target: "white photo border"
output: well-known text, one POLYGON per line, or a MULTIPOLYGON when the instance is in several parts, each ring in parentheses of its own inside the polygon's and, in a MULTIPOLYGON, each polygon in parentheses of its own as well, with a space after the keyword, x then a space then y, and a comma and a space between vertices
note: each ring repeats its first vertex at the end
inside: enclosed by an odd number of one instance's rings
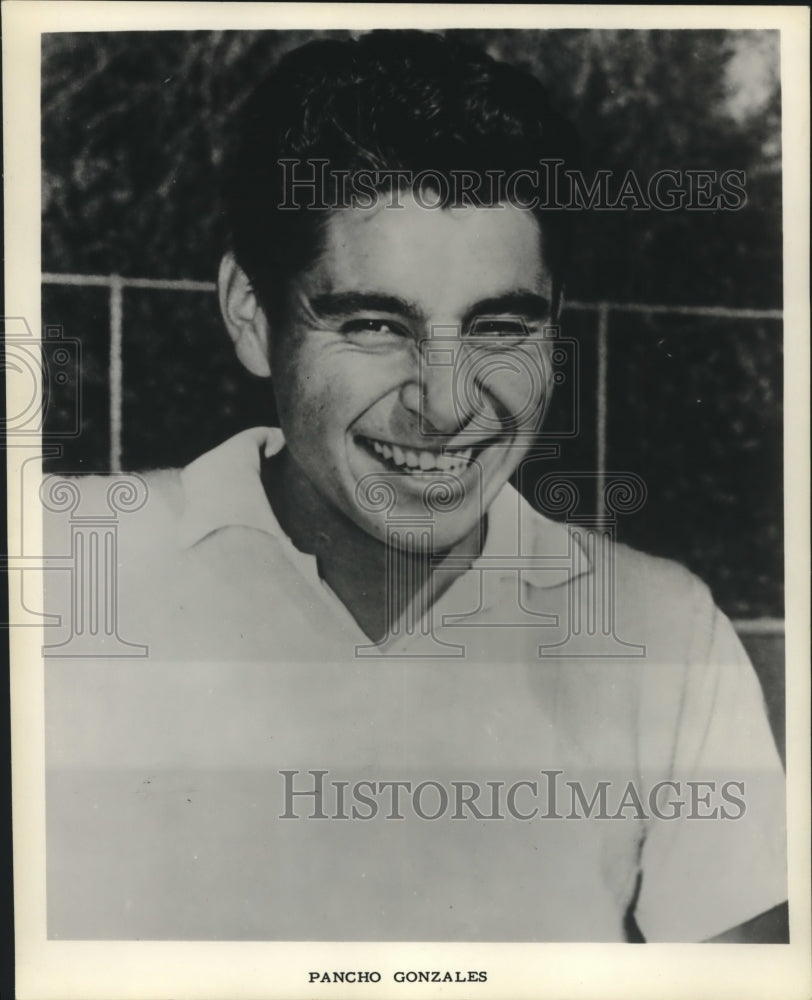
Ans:
MULTIPOLYGON (((411 27, 576 28, 700 28, 775 29, 781 32, 785 354, 785 450, 787 753, 791 945, 649 945, 645 948, 600 944, 363 943, 47 941, 45 911, 45 785, 42 638, 39 628, 11 630, 14 859, 17 989, 19 1000, 194 998, 409 997, 446 996, 509 997, 692 998, 805 998, 810 995, 809 700, 809 151, 809 11, 806 7, 369 4, 74 2, 3 3, 3 47, 6 317, 24 318, 32 331, 40 330, 40 35, 45 32, 66 31, 411 27), (393 982, 396 969, 488 969, 487 983, 438 987, 393 982), (378 984, 309 984, 307 972, 313 969, 377 969, 383 974, 378 984)), ((21 516, 33 499, 22 494, 21 468, 31 454, 23 447, 8 447, 9 532, 24 540, 26 552, 41 552, 41 525, 21 516)), ((32 600, 38 587, 31 572, 32 600)), ((10 395, 7 413, 16 412, 10 395)))

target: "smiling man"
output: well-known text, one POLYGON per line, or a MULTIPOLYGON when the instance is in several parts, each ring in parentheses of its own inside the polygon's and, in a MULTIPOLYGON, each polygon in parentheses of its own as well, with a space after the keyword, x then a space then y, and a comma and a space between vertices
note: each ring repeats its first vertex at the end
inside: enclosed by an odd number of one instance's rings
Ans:
MULTIPOLYGON (((49 931, 58 937, 416 940, 697 941, 718 937, 780 940, 785 897, 783 776, 757 679, 733 630, 698 580, 679 566, 614 545, 600 525, 581 531, 540 515, 511 485, 534 446, 552 390, 567 250, 566 215, 551 209, 542 163, 568 158, 572 136, 532 77, 437 35, 378 31, 352 41, 314 43, 289 54, 247 102, 228 186, 232 241, 219 270, 219 298, 225 325, 244 366, 273 385, 280 427, 249 429, 182 469, 150 474, 144 508, 120 526, 119 573, 120 635, 149 645, 149 658, 49 666, 49 931)), ((97 478, 82 482, 87 502, 109 485, 97 478)))
MULTIPOLYGON (((378 642, 392 623, 385 579, 387 525, 404 517, 426 516, 426 487, 435 482, 450 495, 431 512, 432 553, 478 554, 484 532, 483 516, 529 449, 551 386, 544 359, 550 348, 543 329, 551 323, 552 278, 546 263, 538 224, 527 212, 509 205, 429 211, 407 194, 395 209, 384 195, 373 209, 347 208, 326 219, 318 261, 293 281, 289 309, 275 331, 249 279, 231 254, 224 257, 220 277, 222 311, 242 361, 256 374, 273 378, 286 447, 267 463, 263 476, 269 499, 284 531, 300 549, 317 555, 322 574, 370 638, 378 642), (440 348, 458 352, 454 364, 426 364, 436 330, 452 331, 440 348), (370 507, 360 494, 378 484, 391 487, 395 511, 370 507), (477 382, 477 393, 459 392, 468 366, 477 382)), ((404 564, 423 551, 400 550, 404 564)), ((398 595, 404 605, 415 596, 400 588, 398 595)), ((417 573, 413 582, 433 585, 417 573)))

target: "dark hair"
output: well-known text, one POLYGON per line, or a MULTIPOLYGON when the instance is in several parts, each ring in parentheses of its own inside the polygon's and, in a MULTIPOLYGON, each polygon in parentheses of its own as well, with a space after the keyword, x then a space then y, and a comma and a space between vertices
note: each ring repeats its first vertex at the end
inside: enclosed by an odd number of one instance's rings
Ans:
MULTIPOLYGON (((322 228, 328 213, 304 207, 284 210, 285 160, 328 161, 327 187, 335 171, 347 171, 351 177, 361 171, 430 171, 448 178, 456 171, 508 174, 518 170, 539 170, 539 160, 572 162, 575 146, 574 130, 553 111, 541 82, 527 72, 494 60, 481 50, 437 34, 416 31, 378 30, 354 39, 313 41, 288 54, 250 96, 243 107, 227 182, 227 199, 233 253, 255 288, 263 307, 274 315, 282 306, 285 280, 309 265, 318 253, 322 228)), ((538 208, 537 216, 544 215, 547 261, 553 276, 555 302, 560 298, 566 254, 566 212, 538 208)), ((504 200, 504 183, 498 182, 493 201, 504 200)), ((315 202, 335 203, 324 189, 315 202)))

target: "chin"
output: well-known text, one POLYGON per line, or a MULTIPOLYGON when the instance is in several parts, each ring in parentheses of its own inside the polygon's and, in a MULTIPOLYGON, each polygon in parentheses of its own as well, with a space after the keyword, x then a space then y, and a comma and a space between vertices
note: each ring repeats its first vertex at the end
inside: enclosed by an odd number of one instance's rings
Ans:
POLYGON ((469 536, 475 526, 475 521, 467 521, 462 526, 458 518, 453 518, 453 523, 443 523, 444 518, 432 519, 424 514, 413 517, 403 516, 372 521, 357 519, 356 523, 369 536, 379 542, 405 554, 440 555, 446 553, 469 536))

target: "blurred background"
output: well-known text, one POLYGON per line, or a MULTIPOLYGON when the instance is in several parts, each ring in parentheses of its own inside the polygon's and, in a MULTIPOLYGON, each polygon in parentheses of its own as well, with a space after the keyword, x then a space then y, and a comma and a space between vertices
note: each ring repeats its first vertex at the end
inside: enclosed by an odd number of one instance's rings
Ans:
MULTIPOLYGON (((618 537, 643 550, 678 559, 707 581, 723 609, 734 619, 763 676, 782 668, 783 565, 782 492, 782 271, 780 109, 778 32, 763 31, 464 30, 454 33, 532 71, 547 87, 557 107, 574 121, 584 141, 586 177, 597 167, 646 178, 658 170, 743 170, 748 201, 739 211, 623 211, 582 213, 562 332, 579 344, 578 380, 560 393, 549 416, 553 429, 577 393, 579 434, 561 439, 560 458, 537 461, 538 469, 631 471, 645 479, 649 497, 641 511, 618 521, 618 537)), ((43 324, 78 342, 82 360, 65 385, 51 387, 46 430, 57 433, 70 427, 80 395, 82 419, 49 464, 52 471, 89 472, 182 465, 244 427, 274 422, 269 385, 248 375, 233 358, 211 289, 225 237, 219 173, 237 110, 247 93, 283 53, 314 37, 344 32, 240 32, 57 33, 42 37, 43 324)))

